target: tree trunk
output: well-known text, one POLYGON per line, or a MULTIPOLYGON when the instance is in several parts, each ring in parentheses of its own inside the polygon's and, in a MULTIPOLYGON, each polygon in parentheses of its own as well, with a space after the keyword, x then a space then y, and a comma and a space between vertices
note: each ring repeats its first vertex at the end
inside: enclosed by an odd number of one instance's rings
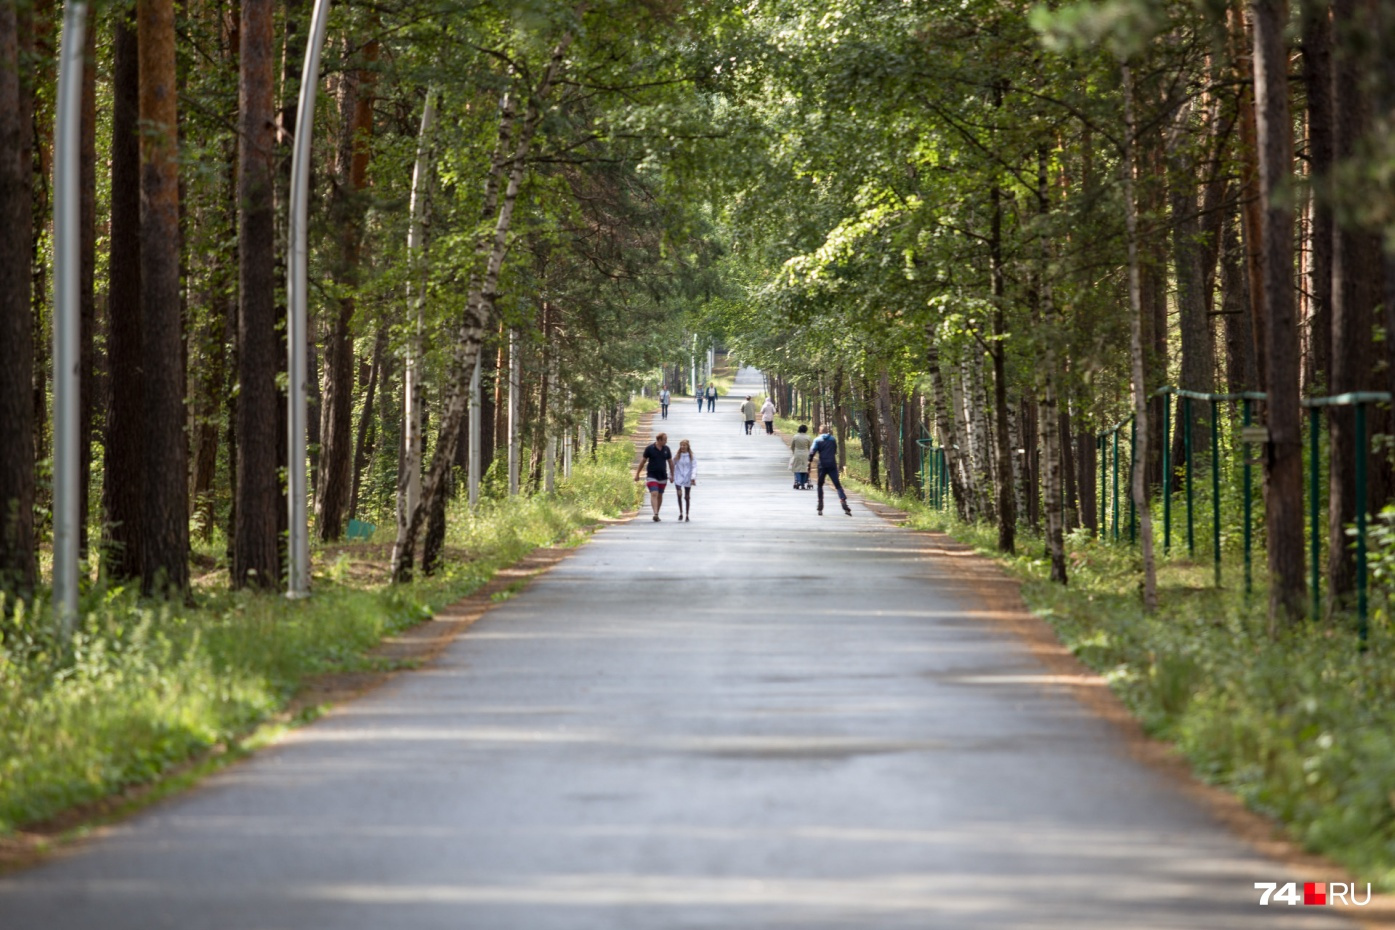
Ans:
POLYGON ((883 446, 885 451, 887 488, 893 494, 900 495, 904 494, 905 488, 902 478, 901 461, 901 447, 897 419, 894 415, 888 374, 884 369, 880 375, 877 387, 877 401, 879 417, 882 426, 883 446))
POLYGON ((138 0, 141 149, 141 266, 142 340, 144 356, 144 419, 140 426, 146 446, 143 521, 142 588, 147 593, 186 590, 188 583, 187 451, 183 387, 179 208, 174 6, 172 0, 138 0))
POLYGON ((353 479, 354 340, 353 325, 363 237, 363 222, 373 126, 373 106, 379 43, 372 39, 361 48, 362 62, 358 70, 345 73, 340 78, 341 134, 331 212, 339 229, 339 253, 335 271, 336 282, 342 290, 325 351, 326 387, 322 409, 317 504, 317 528, 321 541, 337 540, 343 536, 345 514, 349 508, 353 479))
POLYGON ((993 430, 990 426, 988 418, 991 407, 989 403, 984 374, 984 353, 976 347, 970 351, 968 366, 966 418, 971 430, 973 459, 976 471, 975 482, 984 519, 991 520, 996 519, 997 511, 996 502, 995 465, 993 451, 993 430))
POLYGON ((863 378, 860 397, 865 425, 862 435, 864 454, 868 458, 870 483, 876 488, 881 488, 880 467, 882 455, 881 426, 875 399, 875 389, 869 379, 863 378))
POLYGON ((421 383, 421 360, 424 349, 424 325, 425 289, 428 276, 426 261, 426 233, 429 219, 432 170, 430 145, 438 104, 435 88, 427 91, 418 135, 410 196, 407 249, 408 274, 407 297, 412 326, 404 370, 403 395, 403 413, 404 419, 401 463, 398 474, 396 515, 398 540, 405 534, 410 517, 420 498, 423 449, 423 432, 424 396, 421 383))
POLYGON ((1249 278, 1246 271, 1246 258, 1240 240, 1235 216, 1231 214, 1222 228, 1222 245, 1220 259, 1220 272, 1226 353, 1225 364, 1228 392, 1235 393, 1258 390, 1261 386, 1255 361, 1249 286, 1249 278))
POLYGON ((1090 429, 1082 429, 1076 436, 1076 466, 1077 470, 1081 521, 1083 527, 1098 535, 1100 529, 1098 512, 1097 481, 1098 468, 1096 438, 1090 429))
POLYGON ((82 558, 87 558, 89 551, 88 520, 92 471, 92 438, 96 393, 96 363, 94 339, 97 320, 95 283, 96 245, 96 30, 90 27, 86 30, 81 100, 80 177, 80 363, 79 454, 80 458, 79 547, 82 558))
MULTIPOLYGON (((1043 490, 1047 552, 1051 563, 1050 580, 1064 585, 1068 582, 1064 543, 1065 507, 1062 442, 1062 417, 1058 402, 1058 353, 1057 346, 1059 325, 1050 273, 1053 257, 1049 238, 1042 237, 1040 247, 1040 265, 1037 277, 1042 327, 1040 335, 1043 344, 1042 363, 1039 370, 1041 391, 1039 426, 1042 439, 1043 469, 1043 490)), ((1048 186, 1048 153, 1044 147, 1038 150, 1038 177, 1037 194, 1039 215, 1046 219, 1050 209, 1048 186)))
POLYGON ((1314 186, 1309 243, 1309 272, 1307 284, 1312 309, 1309 315, 1311 350, 1312 393, 1323 393, 1329 383, 1332 347, 1331 303, 1333 291, 1332 268, 1334 221, 1329 186, 1333 159, 1333 96, 1332 31, 1329 13, 1330 4, 1324 0, 1304 0, 1302 7, 1302 58, 1307 110, 1309 172, 1314 186))
POLYGON ((387 347, 387 327, 380 327, 374 341, 373 355, 365 378, 360 370, 360 382, 366 381, 365 397, 356 432, 352 482, 348 516, 351 520, 357 517, 363 471, 369 459, 371 442, 370 428, 374 420, 374 404, 387 347))
POLYGON ((1238 11, 1232 8, 1230 12, 1231 26, 1232 58, 1236 64, 1236 78, 1240 86, 1239 147, 1240 200, 1242 207, 1242 234, 1249 294, 1250 331, 1253 342, 1251 351, 1258 385, 1267 384, 1267 328, 1265 315, 1268 304, 1265 296, 1264 241, 1262 198, 1260 187, 1260 157, 1254 89, 1251 83, 1254 69, 1258 67, 1245 36, 1246 26, 1240 19, 1238 11))
POLYGON ((277 448, 285 439, 278 431, 276 374, 281 343, 276 328, 274 176, 275 138, 273 121, 274 91, 274 6, 271 0, 242 0, 239 92, 238 181, 239 316, 237 326, 238 391, 236 413, 236 514, 231 584, 236 588, 252 585, 264 588, 276 587, 281 577, 279 546, 280 487, 277 448))
POLYGON ((952 410, 953 399, 947 388, 940 361, 939 348, 935 341, 935 334, 932 328, 927 327, 928 345, 927 360, 933 391, 934 416, 939 442, 946 459, 946 468, 949 473, 952 493, 958 516, 962 520, 967 520, 967 493, 961 482, 960 443, 956 420, 952 410))
POLYGON ((1139 264, 1137 202, 1135 198, 1135 171, 1134 156, 1136 121, 1134 114, 1134 93, 1132 69, 1127 63, 1121 63, 1125 120, 1125 142, 1120 166, 1124 199, 1127 240, 1129 294, 1131 309, 1131 353, 1132 389, 1137 441, 1133 453, 1132 493, 1139 519, 1140 543, 1144 574, 1143 593, 1144 609, 1151 614, 1157 610, 1157 587, 1151 516, 1145 473, 1148 441, 1148 399, 1143 338, 1144 316, 1139 264))
MULTIPOLYGON (((527 114, 519 129, 508 167, 507 180, 491 237, 476 242, 476 256, 485 259, 483 274, 471 280, 463 322, 457 334, 445 409, 431 468, 423 484, 423 495, 394 550, 393 579, 401 583, 410 579, 415 561, 416 538, 436 495, 442 493, 462 430, 469 394, 469 384, 485 335, 496 325, 494 306, 502 265, 507 254, 512 220, 534 133, 542 117, 541 105, 547 100, 562 69, 565 56, 575 36, 569 30, 553 48, 549 62, 529 100, 527 114)), ((495 156, 488 178, 485 201, 488 208, 503 174, 505 159, 495 156)), ((503 145, 498 155, 508 152, 503 145)))
MULTIPOLYGON (((191 492, 195 522, 203 539, 211 541, 215 528, 215 486, 225 399, 228 395, 227 344, 230 333, 236 331, 238 288, 235 269, 238 252, 235 247, 230 257, 221 250, 209 257, 211 266, 204 277, 203 301, 210 312, 203 315, 194 338, 198 346, 199 362, 194 376, 195 388, 192 429, 193 461, 191 492)), ((237 140, 235 136, 221 146, 225 169, 219 175, 217 205, 213 221, 224 230, 237 231, 240 199, 237 183, 237 140)), ((240 2, 237 6, 238 22, 226 21, 223 31, 224 62, 234 74, 239 68, 241 26, 240 2)))
POLYGON ((1059 420, 1059 447, 1061 451, 1062 478, 1064 483, 1064 527, 1066 532, 1072 531, 1081 525, 1079 490, 1076 463, 1076 454, 1073 441, 1072 420, 1070 412, 1062 405, 1059 420))
POLYGON ((1288 20, 1285 0, 1252 0, 1254 23, 1254 71, 1257 135, 1263 217, 1267 413, 1269 434, 1265 489, 1271 628, 1290 624, 1302 618, 1306 588, 1303 541, 1303 466, 1299 385, 1301 362, 1292 273, 1293 214, 1285 193, 1292 171, 1292 145, 1284 29, 1288 20))
POLYGON ((112 88, 111 196, 109 252, 107 266, 107 354, 110 373, 110 403, 105 417, 103 504, 103 572, 117 582, 139 577, 142 561, 141 503, 143 499, 145 440, 141 426, 144 408, 144 360, 142 352, 140 292, 140 186, 138 38, 133 24, 123 15, 115 15, 112 88))
MULTIPOLYGON (((1330 391, 1335 394, 1382 388, 1376 373, 1375 328, 1378 307, 1383 296, 1383 268, 1379 236, 1349 221, 1336 226, 1332 254, 1330 391)), ((1353 407, 1330 408, 1329 510, 1327 578, 1330 604, 1334 609, 1344 606, 1356 592, 1356 565, 1347 529, 1356 519, 1356 458, 1366 452, 1355 443, 1355 415, 1353 407)), ((1357 0, 1332 0, 1333 25, 1340 38, 1333 60, 1333 155, 1336 166, 1352 161, 1357 155, 1357 146, 1370 128, 1370 104, 1363 89, 1366 67, 1355 45, 1357 31, 1363 24, 1357 0)))
MULTIPOLYGON (((1194 160, 1185 155, 1185 141, 1174 141, 1169 157, 1168 190, 1170 205, 1174 269, 1176 277, 1181 351, 1180 388, 1209 394, 1213 389, 1214 352, 1207 315, 1201 231, 1197 213, 1196 181, 1197 167, 1194 160)), ((1209 448, 1210 424, 1210 406, 1202 403, 1192 403, 1191 446, 1201 459, 1209 448)), ((1177 418, 1176 445, 1172 459, 1174 470, 1185 458, 1185 439, 1180 428, 1183 421, 1177 418)), ((1182 115, 1179 120, 1186 123, 1188 116, 1182 115)))
POLYGON ((1022 464, 1025 511, 1024 515, 1028 525, 1034 530, 1041 529, 1041 494, 1040 443, 1041 435, 1037 405, 1027 397, 1022 397, 1020 405, 1019 428, 1023 458, 1022 464))
MULTIPOLYGON (((1012 461, 1012 448, 1008 423, 1009 415, 1005 335, 1005 285, 1001 237, 1002 211, 1000 189, 996 181, 990 190, 991 228, 989 244, 994 343, 991 351, 994 380, 995 447, 997 480, 996 487, 996 503, 998 532, 997 549, 1005 553, 1015 553, 1015 533, 1017 518, 1012 461)), ((1001 94, 995 87, 995 103, 1001 105, 1001 94)))
POLYGON ((32 391, 34 343, 30 285, 30 259, 32 248, 30 121, 30 91, 20 66, 21 26, 17 3, 0 3, 0 590, 26 595, 34 589, 37 571, 34 532, 35 474, 34 419, 32 391))

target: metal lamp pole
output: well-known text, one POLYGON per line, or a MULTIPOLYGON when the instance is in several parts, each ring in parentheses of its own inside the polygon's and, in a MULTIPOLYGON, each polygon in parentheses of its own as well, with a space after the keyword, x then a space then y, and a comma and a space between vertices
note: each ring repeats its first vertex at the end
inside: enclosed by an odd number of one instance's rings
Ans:
POLYGON ((308 210, 310 165, 319 65, 326 31, 329 0, 315 0, 300 86, 293 148, 290 199, 287 290, 288 294, 288 499, 289 521, 287 597, 296 598, 309 595, 309 553, 307 495, 307 369, 308 210))
POLYGON ((80 438, 79 421, 80 310, 79 279, 80 252, 79 205, 81 195, 79 165, 82 77, 83 73, 87 6, 83 1, 66 4, 61 42, 55 125, 54 180, 54 311, 53 334, 54 382, 54 451, 53 474, 54 542, 53 595, 57 623, 64 637, 71 633, 78 605, 80 500, 79 475, 80 438))

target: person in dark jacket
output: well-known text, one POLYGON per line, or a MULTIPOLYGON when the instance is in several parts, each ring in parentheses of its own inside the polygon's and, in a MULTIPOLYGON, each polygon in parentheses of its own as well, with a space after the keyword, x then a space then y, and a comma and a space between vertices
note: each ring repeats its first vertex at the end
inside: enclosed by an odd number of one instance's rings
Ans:
POLYGON ((824 508, 824 490, 825 478, 830 478, 837 492, 844 512, 851 517, 852 512, 847 500, 847 496, 840 483, 837 453, 837 442, 829 425, 823 425, 821 434, 813 441, 808 458, 810 463, 818 458, 817 513, 822 516, 824 508))

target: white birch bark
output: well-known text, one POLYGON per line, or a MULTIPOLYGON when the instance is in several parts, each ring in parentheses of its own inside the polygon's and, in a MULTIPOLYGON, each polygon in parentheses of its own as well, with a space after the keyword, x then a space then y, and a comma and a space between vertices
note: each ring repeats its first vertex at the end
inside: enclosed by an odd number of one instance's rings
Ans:
POLYGON ((408 522, 420 499, 422 454, 423 450, 422 417, 424 406, 420 385, 420 361, 423 348, 425 289, 428 276, 424 255, 429 206, 429 173, 431 169, 431 138, 437 110, 437 93, 433 87, 426 95, 418 137, 410 193, 407 247, 409 270, 407 296, 413 327, 409 340, 404 370, 404 406, 405 434, 402 472, 398 475, 397 512, 397 540, 394 547, 394 562, 397 547, 404 538, 408 522))
POLYGON ((964 494, 964 517, 973 522, 981 517, 979 492, 975 486, 974 475, 972 426, 966 414, 965 399, 966 376, 963 362, 961 358, 956 360, 950 372, 951 396, 955 425, 961 448, 957 450, 955 458, 958 469, 957 477, 964 494))
POLYGON ((1121 62, 1124 99, 1125 131, 1121 175, 1124 195, 1128 260, 1128 280, 1131 315, 1131 348, 1132 386, 1136 424, 1132 492, 1138 516, 1144 573, 1144 609, 1151 613, 1157 610, 1157 587, 1151 516, 1145 481, 1148 430, 1147 387, 1144 378, 1144 356, 1142 334, 1143 315, 1138 248, 1138 220, 1134 186, 1133 148, 1136 130, 1133 97, 1133 74, 1127 62, 1121 62))
MULTIPOLYGON (((492 235, 477 242, 477 256, 485 260, 483 273, 472 277, 463 320, 457 332, 442 424, 430 470, 423 483, 422 495, 394 551, 393 577, 398 583, 410 580, 414 569, 416 540, 429 512, 443 492, 456 453, 466 413, 469 379, 486 334, 492 329, 499 276, 508 251, 511 224, 533 137, 542 118, 542 110, 558 78, 574 34, 568 31, 552 50, 549 62, 532 94, 522 125, 510 130, 514 143, 507 165, 508 173, 492 235)), ((491 166, 490 176, 497 183, 499 163, 491 166)), ((501 127, 501 140, 506 130, 501 127)))
POLYGON ((509 329, 509 372, 507 421, 508 427, 507 449, 508 453, 508 483, 510 496, 517 496, 519 492, 520 478, 521 434, 520 411, 521 371, 520 341, 516 329, 509 329))
POLYGON ((968 425, 971 442, 972 483, 977 519, 992 521, 995 509, 992 500, 994 487, 991 449, 990 424, 985 420, 989 406, 983 369, 983 352, 973 347, 963 365, 965 385, 964 410, 965 420, 968 425))

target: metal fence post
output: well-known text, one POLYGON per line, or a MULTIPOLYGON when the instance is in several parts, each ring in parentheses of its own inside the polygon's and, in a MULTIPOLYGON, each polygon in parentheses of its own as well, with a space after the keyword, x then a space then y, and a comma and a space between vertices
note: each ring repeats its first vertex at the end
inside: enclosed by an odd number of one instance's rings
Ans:
MULTIPOLYGON (((1243 478, 1244 566, 1244 578, 1246 596, 1252 593, 1252 470, 1248 444, 1242 442, 1243 478)), ((1252 416, 1252 401, 1245 397, 1242 401, 1242 427, 1251 426, 1252 416)))
POLYGON ((1128 501, 1129 499, 1129 538, 1130 544, 1135 544, 1137 535, 1136 528, 1136 517, 1137 503, 1133 497, 1134 479, 1134 472, 1139 466, 1136 455, 1136 419, 1130 419, 1130 445, 1129 458, 1130 464, 1128 501))
POLYGON ((1194 451, 1192 447, 1192 398, 1183 397, 1183 416, 1185 471, 1185 482, 1188 558, 1193 559, 1195 555, 1193 491, 1193 465, 1194 451))
POLYGON ((1311 606, 1311 618, 1314 623, 1320 621, 1321 609, 1321 580, 1320 563, 1321 545, 1319 531, 1320 508, 1318 495, 1320 464, 1319 451, 1320 407, 1309 407, 1309 448, 1310 460, 1309 483, 1310 550, 1311 606))
POLYGON ((1170 418, 1171 396, 1164 394, 1163 414, 1162 418, 1163 428, 1162 450, 1163 460, 1163 546, 1164 554, 1170 553, 1171 531, 1171 486, 1173 481, 1170 442, 1171 433, 1170 418))
POLYGON ((1112 541, 1117 542, 1119 537, 1118 504, 1119 500, 1119 429, 1116 425, 1112 434, 1112 495, 1111 518, 1112 541))
POLYGON ((1360 639, 1364 642, 1368 637, 1367 601, 1366 503, 1367 491, 1366 403, 1362 401, 1355 404, 1355 439, 1356 543, 1358 618, 1358 628, 1360 639))
POLYGON ((1220 467, 1218 429, 1218 402, 1214 399, 1210 401, 1211 409, 1211 461, 1210 465, 1212 481, 1213 553, 1215 584, 1220 587, 1222 579, 1220 518, 1220 480, 1219 473, 1220 467))

